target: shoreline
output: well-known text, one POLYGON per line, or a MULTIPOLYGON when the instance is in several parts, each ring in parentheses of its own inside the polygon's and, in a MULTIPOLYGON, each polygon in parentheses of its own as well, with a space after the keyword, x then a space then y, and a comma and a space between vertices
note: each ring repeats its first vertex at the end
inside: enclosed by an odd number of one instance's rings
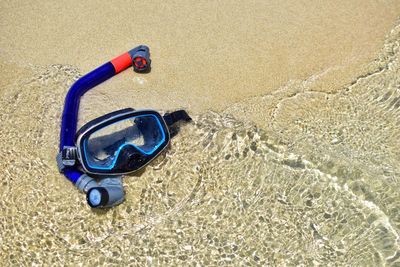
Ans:
MULTIPOLYGON (((113 16, 116 11, 110 3, 97 6, 95 0, 83 4, 37 3, 33 5, 2 4, 5 14, 1 31, 4 37, 0 43, 2 50, 0 58, 2 64, 11 64, 15 66, 44 66, 55 64, 76 66, 82 75, 138 44, 145 43, 150 46, 153 64, 152 73, 140 75, 127 71, 91 92, 91 97, 97 93, 106 94, 123 106, 150 107, 161 109, 187 108, 197 112, 208 110, 222 111, 231 105, 245 99, 271 93, 291 81, 303 80, 313 75, 329 70, 315 85, 316 90, 331 92, 351 82, 353 78, 368 72, 369 63, 377 57, 387 34, 398 19, 400 3, 393 1, 379 4, 372 1, 357 1, 331 5, 312 3, 306 7, 299 3, 284 2, 277 4, 261 1, 250 4, 206 3, 187 2, 184 6, 177 1, 167 3, 154 3, 120 4, 124 7, 123 13, 127 15, 137 10, 147 10, 149 13, 145 20, 127 16, 126 20, 118 20, 106 25, 104 19, 113 16), (47 8, 46 18, 40 17, 38 11, 47 8), (73 21, 68 17, 77 12, 77 19, 73 21), (349 10, 357 7, 359 12, 352 14, 349 10), (179 7, 180 12, 173 12, 175 7, 179 7), (94 9, 99 13, 90 13, 94 9), (120 95, 127 96, 123 100, 120 95)), ((16 77, 12 71, 1 75, 5 84, 16 77)), ((107 109, 106 103, 97 103, 87 98, 88 106, 97 105, 107 109)))

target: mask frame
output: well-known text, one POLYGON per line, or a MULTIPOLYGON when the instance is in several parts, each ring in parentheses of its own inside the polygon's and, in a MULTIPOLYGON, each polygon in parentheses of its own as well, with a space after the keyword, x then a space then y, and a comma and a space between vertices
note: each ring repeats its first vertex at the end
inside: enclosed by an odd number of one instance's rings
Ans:
POLYGON ((140 110, 136 111, 129 108, 110 113, 93 120, 84 125, 76 134, 76 142, 77 154, 81 167, 86 173, 98 175, 120 175, 135 172, 143 168, 159 155, 168 145, 170 141, 170 135, 168 126, 161 114, 153 110, 140 110), (114 164, 110 167, 94 167, 90 165, 85 154, 85 141, 90 135, 103 128, 114 123, 135 117, 139 117, 141 116, 151 116, 155 117, 162 132, 163 138, 159 144, 149 153, 144 151, 133 145, 128 146, 132 146, 131 150, 135 150, 142 157, 132 160, 136 160, 132 166, 126 166, 123 168, 119 165, 115 163, 117 159, 114 160, 114 164))

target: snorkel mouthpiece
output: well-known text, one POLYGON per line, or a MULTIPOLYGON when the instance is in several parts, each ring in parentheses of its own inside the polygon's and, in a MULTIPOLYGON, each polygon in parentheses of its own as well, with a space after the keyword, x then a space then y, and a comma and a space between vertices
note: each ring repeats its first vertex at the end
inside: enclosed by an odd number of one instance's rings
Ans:
POLYGON ((123 202, 125 194, 123 188, 122 179, 121 177, 103 178, 98 182, 93 178, 85 174, 80 177, 80 178, 76 184, 79 190, 86 193, 87 202, 91 208, 107 208, 115 206, 123 202))
POLYGON ((94 187, 90 189, 87 193, 86 198, 88 203, 90 207, 95 208, 107 208, 112 207, 121 203, 124 199, 124 194, 123 189, 117 186, 110 186, 108 187, 94 187))
POLYGON ((88 191, 86 196, 89 206, 93 208, 102 207, 106 205, 108 203, 109 197, 108 191, 105 188, 101 187, 95 187, 93 188, 92 188, 88 191))

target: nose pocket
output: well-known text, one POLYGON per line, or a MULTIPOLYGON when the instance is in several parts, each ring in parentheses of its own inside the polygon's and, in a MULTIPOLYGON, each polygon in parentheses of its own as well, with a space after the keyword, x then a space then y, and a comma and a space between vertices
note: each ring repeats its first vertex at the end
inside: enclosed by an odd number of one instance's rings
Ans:
POLYGON ((140 152, 136 147, 130 145, 126 145, 128 146, 125 146, 121 149, 115 164, 114 169, 118 171, 131 171, 136 170, 140 168, 148 162, 151 158, 140 152))

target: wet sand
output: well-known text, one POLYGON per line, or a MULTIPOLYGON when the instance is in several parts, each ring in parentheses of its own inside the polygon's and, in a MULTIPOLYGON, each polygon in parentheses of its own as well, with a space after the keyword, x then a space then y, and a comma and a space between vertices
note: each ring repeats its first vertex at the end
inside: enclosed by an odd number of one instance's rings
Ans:
POLYGON ((0 265, 76 265, 80 263, 90 266, 105 264, 126 265, 264 265, 399 265, 400 193, 400 136, 399 25, 400 1, 320 1, 312 3, 299 1, 206 2, 200 1, 172 2, 115 1, 105 4, 90 2, 4 2, 0 4, 1 11, 0 68, 1 119, 0 140, 3 145, 0 161, 4 176, 0 192, 0 265), (152 53, 153 67, 150 74, 136 74, 128 70, 86 94, 81 103, 80 124, 107 112, 126 107, 153 108, 164 111, 185 107, 194 117, 194 124, 185 126, 173 141, 171 149, 142 173, 125 178, 126 202, 108 212, 90 210, 81 194, 57 172, 55 160, 63 101, 68 88, 83 74, 140 43, 149 44, 152 53))

